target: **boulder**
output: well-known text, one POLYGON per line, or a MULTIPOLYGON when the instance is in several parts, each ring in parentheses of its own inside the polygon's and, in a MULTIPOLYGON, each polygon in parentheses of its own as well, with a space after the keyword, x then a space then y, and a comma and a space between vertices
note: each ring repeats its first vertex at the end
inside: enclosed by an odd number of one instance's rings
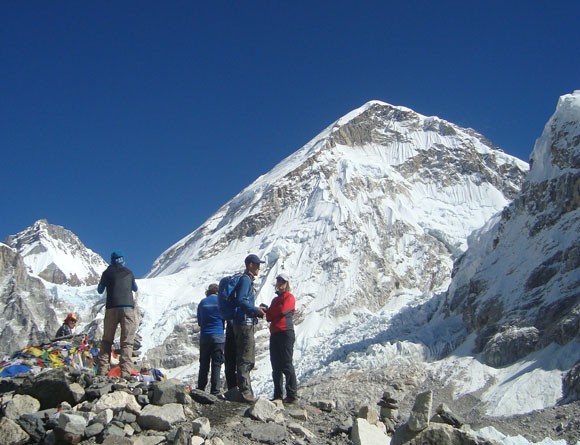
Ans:
POLYGON ((150 400, 153 405, 163 405, 175 403, 184 404, 189 404, 191 399, 186 391, 184 383, 176 379, 171 379, 163 381, 152 383, 152 395, 150 400))
POLYGON ((384 428, 380 428, 374 425, 371 425, 366 419, 356 418, 353 423, 351 434, 351 439, 354 445, 388 445, 391 443, 390 438, 385 434, 384 428))
POLYGON ((18 424, 11 419, 4 417, 0 419, 0 436, 3 445, 23 445, 27 443, 30 437, 18 424))
POLYGON ((407 423, 409 430, 416 432, 424 430, 429 426, 429 422, 431 415, 433 393, 429 390, 417 395, 414 405, 412 409, 407 423))
POLYGON ((40 402, 36 399, 28 395, 15 394, 14 396, 2 405, 2 412, 4 416, 13 420, 17 420, 24 414, 30 414, 39 411, 40 407, 40 402))
POLYGON ((258 420, 264 422, 276 422, 281 423, 283 420, 283 416, 281 413, 281 409, 275 404, 263 398, 259 398, 247 411, 248 416, 255 420, 258 420))
POLYGON ((35 376, 29 377, 17 390, 19 394, 26 394, 33 397, 39 401, 41 409, 54 408, 58 407, 62 402, 66 402, 72 405, 77 405, 75 392, 71 387, 71 383, 68 381, 66 372, 64 368, 57 368, 55 369, 49 369, 35 376))
POLYGON ((137 419, 137 422, 140 427, 144 429, 151 429, 161 431, 169 431, 174 424, 178 422, 185 421, 186 417, 183 406, 180 404, 171 403, 163 406, 149 405, 143 408, 137 419))
POLYGON ((122 391, 117 391, 103 395, 96 403, 95 401, 93 409, 97 414, 104 410, 109 409, 113 411, 118 412, 125 409, 130 412, 137 414, 139 414, 141 410, 141 406, 137 402, 134 396, 122 391))
POLYGON ((201 417, 196 419, 192 422, 193 430, 192 428, 192 433, 205 439, 208 437, 211 431, 210 420, 205 417, 201 417))

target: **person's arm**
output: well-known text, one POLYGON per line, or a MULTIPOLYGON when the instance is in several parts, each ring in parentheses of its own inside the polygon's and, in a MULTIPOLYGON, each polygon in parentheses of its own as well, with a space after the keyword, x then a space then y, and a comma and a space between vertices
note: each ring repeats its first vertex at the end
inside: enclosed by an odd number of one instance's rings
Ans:
POLYGON ((97 288, 97 292, 100 294, 101 294, 105 291, 106 287, 107 279, 107 270, 109 269, 106 269, 102 274, 97 288))
POLYGON ((274 321, 280 318, 281 310, 281 306, 279 303, 279 298, 275 297, 272 301, 268 310, 266 313, 266 320, 270 322, 274 321))
POLYGON ((282 314, 285 315, 290 312, 295 312, 295 303, 296 301, 294 295, 289 292, 287 292, 284 297, 282 308, 282 314))
POLYGON ((135 292, 139 291, 138 290, 138 288, 135 278, 133 278, 132 286, 132 290, 135 292))
POLYGON ((240 278, 239 284, 238 282, 237 299, 238 305, 247 316, 254 317, 258 316, 259 308, 251 305, 249 295, 250 297, 250 293, 252 284, 251 278, 245 275, 240 278))
POLYGON ((200 327, 201 325, 201 318, 202 316, 200 308, 201 308, 201 301, 200 303, 197 307, 197 322, 200 327))

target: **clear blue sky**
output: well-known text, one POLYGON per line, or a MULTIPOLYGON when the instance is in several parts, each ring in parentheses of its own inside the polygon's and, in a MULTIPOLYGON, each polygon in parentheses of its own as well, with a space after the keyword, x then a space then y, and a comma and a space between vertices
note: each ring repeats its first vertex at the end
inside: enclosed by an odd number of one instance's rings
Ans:
POLYGON ((191 232, 242 189, 306 143, 330 123, 373 98, 477 129, 505 151, 526 160, 560 96, 580 87, 580 1, 360 1, 273 1, 229 2, 219 1, 118 1, 88 2, 4 1, 0 6, 0 98, 1 190, 0 239, 23 230, 41 218, 74 231, 88 247, 107 258, 111 250, 122 249, 137 277, 146 274, 154 260, 167 248, 191 232))

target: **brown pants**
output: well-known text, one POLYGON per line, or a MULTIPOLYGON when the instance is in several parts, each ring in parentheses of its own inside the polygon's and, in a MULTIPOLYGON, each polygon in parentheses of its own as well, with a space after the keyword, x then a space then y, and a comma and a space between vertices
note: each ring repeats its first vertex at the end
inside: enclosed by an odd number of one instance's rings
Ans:
POLYGON ((130 376, 133 369, 132 355, 136 329, 137 326, 135 309, 127 308, 111 308, 106 310, 104 319, 103 336, 99 353, 97 360, 98 375, 106 375, 109 370, 110 358, 113 343, 118 324, 121 326, 120 346, 121 346, 120 360, 121 376, 126 377, 130 376))

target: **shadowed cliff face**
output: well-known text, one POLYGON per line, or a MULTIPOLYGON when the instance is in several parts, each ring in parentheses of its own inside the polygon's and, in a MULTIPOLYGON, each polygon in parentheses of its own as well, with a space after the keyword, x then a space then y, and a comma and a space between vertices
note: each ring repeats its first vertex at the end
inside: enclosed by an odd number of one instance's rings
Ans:
POLYGON ((52 301, 40 280, 29 275, 20 256, 4 244, 0 244, 0 351, 10 353, 29 345, 35 345, 43 343, 52 337, 60 325, 58 321, 53 308, 56 302, 52 301))
POLYGON ((562 345, 579 338, 580 324, 580 92, 561 98, 558 108, 548 123, 532 154, 532 169, 519 194, 487 230, 474 236, 468 252, 457 262, 449 294, 450 309, 462 314, 468 330, 478 333, 475 352, 482 352, 487 364, 506 367, 532 352, 542 349, 551 343, 562 345))

